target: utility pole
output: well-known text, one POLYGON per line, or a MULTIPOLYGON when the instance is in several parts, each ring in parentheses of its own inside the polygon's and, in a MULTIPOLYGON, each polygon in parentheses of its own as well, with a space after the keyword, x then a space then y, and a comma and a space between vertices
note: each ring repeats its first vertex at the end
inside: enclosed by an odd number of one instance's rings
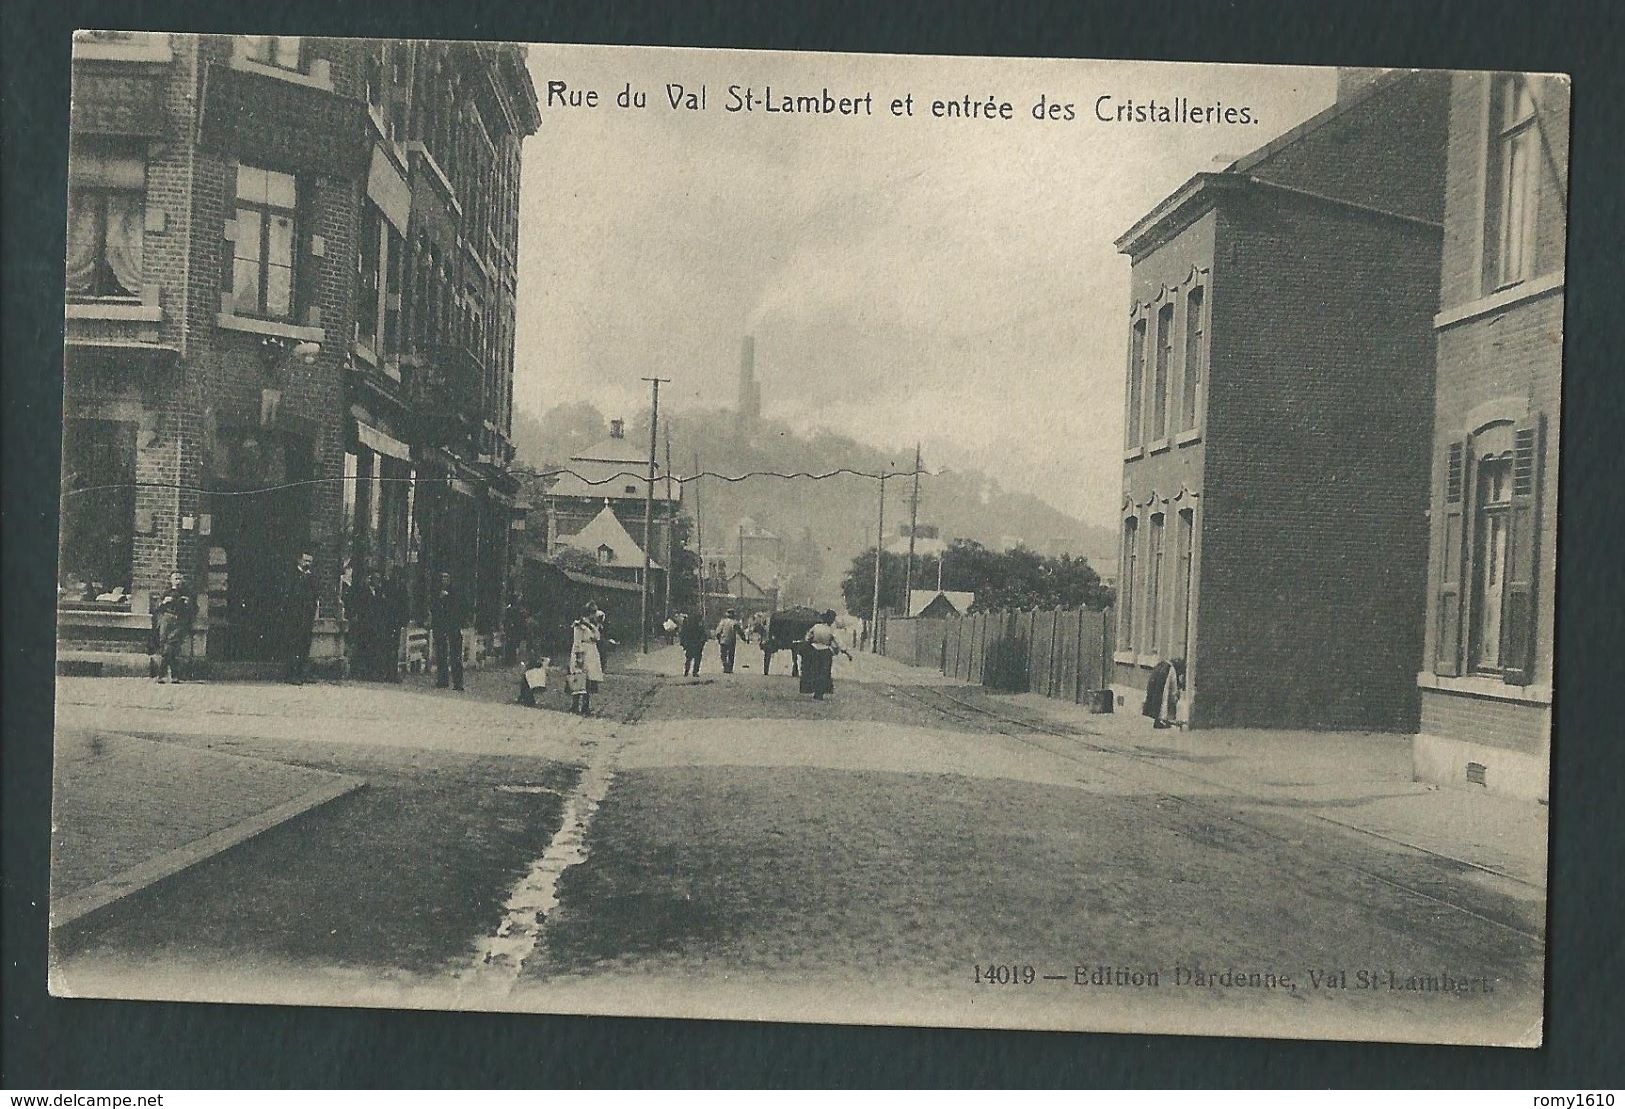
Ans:
POLYGON ((664 610, 669 618, 672 611, 671 601, 672 581, 674 567, 675 540, 674 534, 677 511, 673 503, 672 490, 673 471, 672 469, 669 425, 665 430, 666 503, 670 506, 665 535, 664 610))
POLYGON ((672 380, 655 377, 647 377, 640 379, 652 383, 652 400, 645 510, 643 533, 643 569, 640 593, 640 631, 641 651, 646 655, 649 651, 649 576, 651 567, 652 515, 657 460, 658 394, 660 384, 672 380))
POLYGON ((693 470, 695 513, 695 540, 698 556, 698 596, 699 614, 703 625, 707 621, 706 598, 707 568, 705 561, 705 550, 703 542, 703 519, 701 511, 700 486, 700 476, 702 472, 697 450, 693 456, 693 470))
POLYGON ((879 608, 880 602, 884 525, 885 483, 890 467, 888 462, 887 472, 883 472, 879 477, 878 515, 875 550, 875 565, 870 628, 870 653, 878 653, 879 608))
POLYGON ((912 488, 908 551, 906 569, 904 599, 904 615, 907 616, 911 605, 915 551, 921 456, 920 443, 917 441, 912 488))

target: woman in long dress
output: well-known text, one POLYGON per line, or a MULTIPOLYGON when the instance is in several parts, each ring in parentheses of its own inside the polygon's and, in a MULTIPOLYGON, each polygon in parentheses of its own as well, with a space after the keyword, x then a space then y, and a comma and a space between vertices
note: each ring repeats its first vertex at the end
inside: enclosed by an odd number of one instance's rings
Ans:
POLYGON ((820 620, 810 628, 801 642, 802 660, 799 690, 803 693, 812 693, 815 699, 821 699, 827 694, 833 694, 832 668, 834 655, 838 652, 851 659, 851 655, 837 640, 834 625, 836 614, 832 609, 821 614, 820 620))
POLYGON ((572 709, 586 715, 590 713, 590 695, 597 691, 603 679, 602 661, 598 645, 602 638, 601 614, 595 604, 589 604, 581 616, 572 624, 572 638, 569 687, 572 695, 572 709))

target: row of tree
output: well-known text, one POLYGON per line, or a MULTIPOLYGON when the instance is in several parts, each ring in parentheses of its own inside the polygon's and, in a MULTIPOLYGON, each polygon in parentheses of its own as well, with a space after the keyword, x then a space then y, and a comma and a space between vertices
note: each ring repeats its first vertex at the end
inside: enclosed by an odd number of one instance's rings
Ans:
MULTIPOLYGON (((1066 555, 1053 558, 1021 546, 1001 553, 972 540, 955 539, 940 558, 941 583, 943 590, 975 592, 974 612, 1014 608, 1108 608, 1115 602, 1115 590, 1104 584, 1085 558, 1066 555)), ((875 551, 873 547, 853 559, 840 584, 848 613, 872 619, 875 576, 875 551)), ((907 613, 907 555, 883 552, 880 559, 880 608, 882 612, 907 613)), ((934 590, 938 584, 939 558, 918 556, 914 559, 913 588, 934 590)))

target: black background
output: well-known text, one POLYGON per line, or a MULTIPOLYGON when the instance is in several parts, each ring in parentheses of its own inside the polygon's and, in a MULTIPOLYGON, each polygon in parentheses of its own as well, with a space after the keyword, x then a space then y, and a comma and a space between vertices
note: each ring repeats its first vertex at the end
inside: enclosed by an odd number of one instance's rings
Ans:
POLYGON ((1572 1091, 1622 1085, 1620 1001, 1625 994, 1620 789, 1625 783, 1620 684, 1622 437, 1625 433, 1620 270, 1625 23, 1616 4, 1142 2, 1018 4, 591 4, 315 0, 228 4, 10 0, 0 17, 3 136, 3 459, 3 738, 4 1016, 0 1079, 7 1088, 739 1086, 1083 1086, 1506 1087, 1572 1091), (1557 723, 1554 756, 1546 1046, 1538 1051, 1192 1038, 815 1026, 58 1000, 45 995, 45 940, 69 42, 73 27, 515 40, 907 53, 1125 58, 1558 71, 1574 75, 1560 538, 1557 723))

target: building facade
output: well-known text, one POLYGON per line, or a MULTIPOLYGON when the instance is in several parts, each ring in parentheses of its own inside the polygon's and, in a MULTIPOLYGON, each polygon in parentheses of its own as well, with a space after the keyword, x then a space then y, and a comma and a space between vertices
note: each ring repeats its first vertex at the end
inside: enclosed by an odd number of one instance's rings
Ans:
POLYGON ((1199 174, 1135 225, 1116 245, 1132 259, 1116 641, 1112 680, 1119 706, 1135 707, 1158 660, 1185 659, 1191 725, 1414 730, 1418 709, 1414 674, 1425 583, 1434 306, 1437 302, 1448 77, 1403 74, 1348 85, 1335 105, 1219 173, 1199 174))
POLYGON ((222 667, 265 665, 279 658, 282 587, 301 551, 314 555, 321 594, 314 655, 342 658, 342 578, 365 568, 393 569, 408 589, 437 562, 487 565, 441 522, 443 489, 458 481, 475 501, 502 496, 512 328, 482 322, 511 316, 513 266, 492 263, 516 247, 517 142, 536 127, 535 101, 519 49, 253 36, 87 33, 75 40, 69 191, 59 634, 64 659, 98 666, 146 651, 150 602, 175 570, 187 574, 201 595, 192 653, 222 667), (457 223, 459 299, 434 282, 415 287, 417 191, 429 175, 469 215, 457 223), (427 107, 432 72, 453 84, 445 97, 464 109, 503 88, 515 112, 511 127, 492 127, 509 155, 505 178, 465 153, 473 138, 466 112, 449 125, 427 107), (437 352, 451 342, 478 345, 477 373, 437 352), (419 62, 436 51, 460 49, 456 79, 419 62), (465 291, 481 266, 494 274, 475 297, 465 291), (448 403, 466 437, 443 431, 448 403), (472 237, 474 227, 493 232, 496 245, 472 237), (484 192, 468 181, 483 172, 484 192))
POLYGON ((627 438, 624 420, 610 421, 610 436, 568 460, 564 472, 542 479, 542 493, 532 499, 542 507, 541 527, 527 524, 535 543, 539 534, 543 557, 551 557, 563 543, 589 526, 607 506, 641 548, 646 516, 649 524, 649 555, 661 564, 669 564, 681 537, 682 482, 664 471, 659 459, 655 461, 652 512, 648 512, 650 466, 647 445, 641 448, 627 438))
POLYGON ((1475 783, 1499 792, 1545 798, 1549 774, 1553 665, 1557 514, 1556 510, 1567 188, 1568 84, 1559 77, 1476 73, 1455 75, 1451 85, 1441 290, 1438 315, 1436 413, 1433 429, 1430 552, 1424 650, 1419 675, 1422 720, 1414 748, 1417 778, 1442 783, 1475 783))

